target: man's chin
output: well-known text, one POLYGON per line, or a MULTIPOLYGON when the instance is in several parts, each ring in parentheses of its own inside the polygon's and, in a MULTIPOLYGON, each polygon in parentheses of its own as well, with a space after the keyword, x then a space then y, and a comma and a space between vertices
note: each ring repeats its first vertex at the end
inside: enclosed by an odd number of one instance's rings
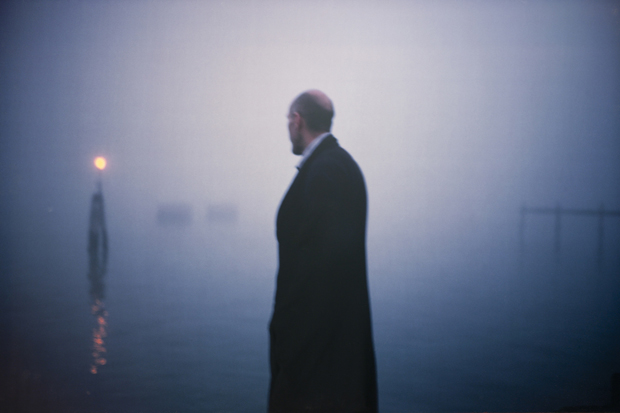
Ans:
POLYGON ((293 147, 292 149, 292 153, 295 155, 301 155, 303 153, 303 149, 297 147, 293 147))

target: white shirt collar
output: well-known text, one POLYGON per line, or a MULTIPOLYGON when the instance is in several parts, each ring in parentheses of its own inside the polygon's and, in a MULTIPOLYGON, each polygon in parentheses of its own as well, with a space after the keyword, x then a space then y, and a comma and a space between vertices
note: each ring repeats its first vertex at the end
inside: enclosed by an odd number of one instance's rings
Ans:
POLYGON ((299 170, 318 146, 326 137, 332 134, 329 132, 325 132, 314 139, 304 150, 302 154, 302 158, 298 164, 297 169, 299 170))

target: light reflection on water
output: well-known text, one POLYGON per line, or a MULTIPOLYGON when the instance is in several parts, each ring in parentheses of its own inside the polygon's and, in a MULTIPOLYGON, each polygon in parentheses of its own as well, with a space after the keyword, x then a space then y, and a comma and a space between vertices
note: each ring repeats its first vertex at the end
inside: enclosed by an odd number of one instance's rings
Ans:
MULTIPOLYGON (((381 411, 501 411, 556 410, 564 406, 594 405, 605 406, 610 400, 610 376, 618 369, 619 260, 610 256, 606 271, 597 272, 594 229, 588 241, 580 228, 567 227, 565 260, 558 264, 553 256, 552 222, 541 232, 552 236, 537 238, 533 225, 523 268, 519 271, 517 242, 512 248, 491 247, 479 254, 446 252, 446 263, 414 261, 400 265, 377 259, 376 250, 370 248, 369 267, 381 411)), ((59 280, 67 273, 80 274, 74 278, 65 277, 53 295, 40 291, 48 306, 38 301, 23 308, 24 320, 32 321, 45 313, 46 369, 40 375, 54 381, 54 391, 41 399, 46 403, 56 395, 78 407, 72 411, 214 412, 221 411, 249 412, 265 410, 268 381, 267 326, 273 290, 274 264, 248 268, 221 251, 252 251, 257 245, 230 227, 162 227, 155 225, 145 234, 120 233, 109 220, 114 249, 108 270, 101 246, 89 258, 91 266, 87 282, 82 261, 59 256, 46 280, 59 280), (56 326, 60 323, 69 327, 61 333, 56 326)), ((618 228, 611 228, 606 247, 618 251, 618 228)), ((42 266, 35 271, 39 276, 50 270, 42 266)), ((104 245, 100 230, 97 246, 104 245)), ((83 233, 79 252, 83 259, 83 233)))
POLYGON ((93 361, 90 368, 90 372, 93 374, 97 374, 99 365, 100 366, 106 365, 107 361, 105 357, 106 349, 104 345, 104 339, 107 335, 106 329, 107 325, 106 318, 108 314, 104 307, 103 302, 97 299, 91 308, 91 312, 95 316, 97 323, 97 327, 93 328, 93 333, 92 337, 93 341, 93 353, 92 351, 93 361))

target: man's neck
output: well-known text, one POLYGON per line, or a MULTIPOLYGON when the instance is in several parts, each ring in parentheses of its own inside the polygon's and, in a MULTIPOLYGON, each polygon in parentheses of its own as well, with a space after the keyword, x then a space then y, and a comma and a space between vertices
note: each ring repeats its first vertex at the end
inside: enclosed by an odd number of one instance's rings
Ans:
POLYGON ((319 144, 320 145, 321 141, 331 134, 330 132, 325 132, 316 135, 312 141, 306 146, 302 154, 301 153, 302 158, 297 166, 299 170, 301 167, 310 156, 319 144))
POLYGON ((326 132, 307 132, 304 137, 304 141, 305 145, 304 150, 310 146, 317 138, 325 133, 326 132))

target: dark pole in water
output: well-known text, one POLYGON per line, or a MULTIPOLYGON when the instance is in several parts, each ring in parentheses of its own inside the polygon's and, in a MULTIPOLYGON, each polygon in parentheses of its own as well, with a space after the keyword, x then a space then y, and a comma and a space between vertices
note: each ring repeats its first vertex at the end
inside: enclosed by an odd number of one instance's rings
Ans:
POLYGON ((91 281, 91 294, 94 294, 95 299, 103 299, 103 286, 102 279, 105 274, 107 265, 108 247, 107 232, 105 222, 104 203, 101 180, 101 174, 99 174, 96 192, 92 195, 91 202, 90 219, 88 245, 89 261, 89 277, 91 281))
POLYGON ((107 314, 103 301, 105 288, 103 279, 107 269, 108 249, 108 243, 107 232, 105 223, 104 202, 102 188, 102 172, 106 165, 105 158, 99 157, 94 160, 97 171, 96 190, 91 199, 90 218, 88 236, 88 244, 89 268, 88 277, 90 281, 91 311, 96 320, 96 325, 92 333, 93 344, 92 351, 93 360, 90 368, 91 374, 97 374, 99 367, 106 364, 104 340, 107 334, 106 330, 107 324, 106 320, 107 314))

